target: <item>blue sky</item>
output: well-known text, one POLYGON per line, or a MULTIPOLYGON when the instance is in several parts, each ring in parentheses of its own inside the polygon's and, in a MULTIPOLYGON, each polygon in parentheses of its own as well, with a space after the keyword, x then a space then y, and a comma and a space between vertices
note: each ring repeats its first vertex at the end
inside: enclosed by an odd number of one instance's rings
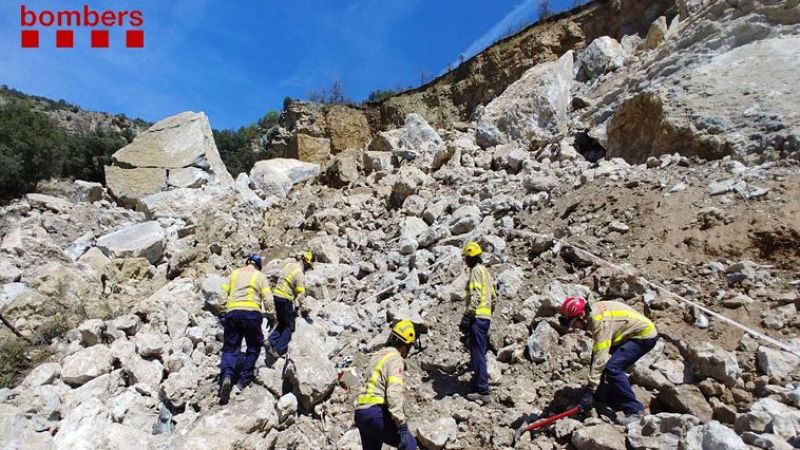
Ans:
MULTIPOLYGON (((341 80, 347 93, 356 100, 364 99, 371 90, 417 85, 423 71, 436 76, 463 53, 467 57, 492 43, 512 26, 536 19, 536 0, 189 0, 3 0, 0 4, 0 82, 28 93, 69 101, 87 109, 120 113, 153 121, 184 110, 206 111, 214 128, 236 128, 254 121, 270 109, 280 110, 284 97, 303 98, 312 90, 328 86, 336 79, 341 80), (140 9, 144 12, 145 49, 135 50, 122 47, 123 33, 112 28, 110 49, 90 49, 88 30, 76 30, 74 49, 54 49, 54 29, 42 29, 41 49, 20 49, 20 4, 37 11, 44 9, 80 9, 86 4, 96 10, 140 9)), ((568 8, 570 0, 552 0, 553 10, 568 8)))

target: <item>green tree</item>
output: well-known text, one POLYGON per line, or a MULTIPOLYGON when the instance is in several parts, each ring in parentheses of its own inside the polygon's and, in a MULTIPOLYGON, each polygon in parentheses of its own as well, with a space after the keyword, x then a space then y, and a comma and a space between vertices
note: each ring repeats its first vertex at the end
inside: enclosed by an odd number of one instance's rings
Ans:
POLYGON ((221 157, 228 170, 234 177, 243 172, 248 172, 253 166, 257 159, 258 154, 252 150, 251 143, 251 139, 255 137, 255 132, 253 128, 242 127, 239 131, 229 130, 214 130, 213 133, 215 141, 221 157))
POLYGON ((280 112, 273 110, 269 110, 267 114, 258 121, 258 126, 265 131, 268 130, 278 123, 280 116, 280 112))
POLYGON ((0 186, 4 187, 0 194, 6 197, 34 189, 39 181, 54 176, 59 176, 67 151, 68 140, 64 131, 58 128, 52 120, 43 114, 32 111, 28 106, 18 101, 11 101, 0 108, 0 147, 2 147, 3 160, 13 166, 13 171, 8 168, 3 169, 3 179, 0 179, 0 186))

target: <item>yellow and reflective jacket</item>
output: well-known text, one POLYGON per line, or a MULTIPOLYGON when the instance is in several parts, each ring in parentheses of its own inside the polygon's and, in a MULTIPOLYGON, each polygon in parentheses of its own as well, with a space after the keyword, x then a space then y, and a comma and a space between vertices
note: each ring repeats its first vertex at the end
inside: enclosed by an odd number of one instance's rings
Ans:
POLYGON ((469 278, 466 288, 466 314, 473 315, 478 318, 491 319, 492 313, 492 303, 495 296, 494 284, 491 276, 487 268, 481 264, 477 264, 471 269, 469 278))
POLYGON ((373 356, 368 367, 366 382, 362 388, 355 404, 355 409, 364 409, 378 405, 385 406, 396 423, 400 425, 406 422, 403 403, 404 399, 404 361, 398 350, 393 347, 384 347, 373 356))
POLYGON ((266 276, 254 267, 249 265, 242 268, 234 270, 231 275, 228 282, 222 286, 227 298, 226 311, 240 310, 264 311, 268 317, 272 317, 275 313, 274 304, 271 300, 270 290, 266 276))
POLYGON ((298 296, 305 293, 305 280, 303 268, 299 262, 289 262, 284 267, 274 290, 273 291, 274 295, 293 301, 298 296))
POLYGON ((598 387, 602 374, 610 358, 610 348, 621 344, 625 341, 631 339, 649 339, 657 336, 657 331, 652 321, 639 312, 624 303, 613 301, 601 301, 593 304, 589 328, 593 335, 594 342, 592 363, 589 376, 589 386, 598 387))

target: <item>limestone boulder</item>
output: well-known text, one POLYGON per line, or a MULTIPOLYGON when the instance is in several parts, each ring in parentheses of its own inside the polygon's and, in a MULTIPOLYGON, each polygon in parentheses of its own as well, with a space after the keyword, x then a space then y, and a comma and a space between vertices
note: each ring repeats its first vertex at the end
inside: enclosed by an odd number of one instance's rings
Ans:
POLYGON ((690 450, 748 450, 748 446, 743 441, 733 430, 717 421, 712 421, 704 425, 696 427, 689 431, 683 444, 683 448, 690 450))
POLYGON ((197 188, 203 186, 209 181, 210 175, 205 171, 196 167, 188 167, 186 168, 172 169, 168 171, 168 178, 167 182, 169 186, 183 188, 197 188))
POLYGON ((41 210, 48 210, 57 213, 65 212, 75 205, 67 200, 54 196, 36 193, 29 193, 25 197, 31 207, 41 210))
POLYGON ((332 161, 328 165, 325 170, 323 177, 327 185, 336 188, 340 188, 351 185, 359 179, 360 173, 364 166, 363 159, 364 154, 362 150, 348 149, 334 156, 332 161))
POLYGON ((135 206, 138 199, 160 191, 167 187, 167 170, 160 168, 121 168, 114 166, 105 166, 105 179, 110 192, 116 200, 119 205, 131 208, 135 206))
POLYGON ((532 361, 537 362, 541 362, 546 360, 550 356, 553 349, 558 342, 558 333, 547 321, 540 321, 528 339, 528 354, 532 361))
POLYGON ((608 36, 603 36, 594 40, 583 50, 578 54, 576 64, 577 74, 576 76, 579 81, 586 81, 622 67, 624 63, 625 51, 618 41, 608 36))
POLYGON ((298 320, 296 332, 290 344, 286 373, 286 377, 291 384, 294 392, 304 409, 309 412, 315 405, 329 396, 335 387, 337 380, 335 366, 328 354, 329 349, 325 342, 325 336, 312 326, 298 320))
POLYGON ((112 159, 121 167, 176 169, 193 167, 202 169, 208 173, 212 183, 228 186, 233 184, 233 180, 222 161, 214 141, 213 134, 207 117, 204 113, 184 112, 159 121, 144 132, 139 134, 132 142, 115 153, 112 159))
POLYGON ((330 139, 331 153, 336 154, 349 150, 365 150, 371 139, 371 134, 370 127, 364 112, 360 109, 345 105, 331 105, 325 116, 326 131, 330 139))
POLYGON ((784 351, 764 346, 758 348, 757 359, 758 365, 762 372, 770 376, 784 377, 797 371, 800 366, 800 357, 784 351))
POLYGON ((19 282, 21 278, 22 274, 21 270, 14 264, 10 261, 4 259, 0 259, 0 284, 13 283, 19 282))
POLYGON ((661 392, 658 397, 659 401, 667 407, 669 411, 685 414, 691 414, 697 417, 703 422, 707 422, 712 419, 713 411, 698 387, 694 385, 681 385, 677 386, 667 385, 661 392))
POLYGON ((74 183, 74 192, 70 200, 75 203, 93 203, 102 200, 104 194, 104 190, 102 184, 93 182, 89 182, 81 180, 76 180, 74 183))
POLYGON ((442 450, 449 442, 453 442, 457 439, 458 431, 458 427, 455 419, 451 417, 447 417, 436 420, 427 420, 417 428, 417 435, 420 442, 425 448, 433 450, 442 450))
POLYGON ((0 448, 11 450, 18 450, 37 449, 48 450, 55 449, 52 437, 49 433, 43 433, 37 432, 36 427, 32 421, 26 418, 24 412, 15 406, 4 403, 0 403, 0 434, 0 448))
POLYGON ((655 415, 647 415, 640 422, 631 424, 627 428, 627 438, 631 447, 637 450, 653 450, 670 449, 677 450, 679 446, 689 431, 700 424, 700 420, 689 414, 660 413, 655 415))
POLYGON ((573 52, 569 51, 556 61, 537 65, 525 72, 519 80, 509 86, 503 93, 488 104, 479 116, 476 132, 477 143, 484 148, 511 142, 518 142, 526 147, 532 141, 536 142, 547 141, 566 131, 568 123, 567 115, 571 100, 570 90, 574 79, 573 72, 573 52))
POLYGON ((164 231, 158 222, 151 221, 127 226, 119 230, 101 237, 97 240, 96 245, 105 255, 111 258, 145 258, 151 263, 157 263, 161 258, 165 249, 166 239, 164 231))
MULTIPOLYGON (((792 158, 800 152, 800 120, 793 111, 800 89, 793 76, 800 67, 800 38, 796 35, 776 36, 778 30, 759 23, 758 17, 750 16, 752 20, 730 23, 724 32, 736 37, 729 45, 713 49, 700 47, 695 63, 684 67, 687 56, 671 55, 659 63, 660 68, 672 66, 680 68, 677 72, 643 85, 619 103, 607 125, 606 158, 620 157, 631 163, 643 163, 650 157, 678 152, 685 156, 697 156, 704 159, 719 159, 727 155, 735 155, 744 162, 753 163, 776 158, 792 158), (672 80, 688 80, 678 89, 673 89, 672 80), (774 67, 775 71, 764 71, 762 67, 774 67), (782 92, 780 96, 771 96, 772 92, 782 92)), ((687 40, 698 36, 687 35, 687 40)), ((687 45, 688 41, 674 44, 687 45)))
POLYGON ((329 138, 312 136, 303 133, 299 133, 292 137, 289 143, 290 149, 289 154, 304 162, 318 164, 323 164, 329 159, 331 152, 331 144, 329 138))
POLYGON ((690 360, 694 373, 704 376, 711 377, 722 382, 727 386, 732 387, 736 384, 736 380, 740 377, 741 371, 735 355, 717 347, 707 342, 703 342, 691 348, 690 355, 690 360))
POLYGON ((55 362, 50 362, 39 365, 26 376, 21 383, 22 386, 29 387, 35 387, 52 384, 60 375, 62 368, 60 364, 55 362))
POLYGON ((617 427, 607 424, 601 424, 579 429, 572 434, 571 442, 577 450, 614 450, 626 448, 625 441, 625 436, 617 427))
POLYGON ((404 133, 404 128, 398 128, 391 130, 378 132, 368 146, 368 150, 371 152, 392 152, 400 146, 400 136, 404 133))
POLYGON ((182 449, 203 449, 208 450, 242 448, 254 448, 243 444, 250 434, 267 433, 279 424, 275 401, 271 394, 261 386, 253 385, 243 392, 241 396, 234 398, 229 405, 225 408, 214 411, 197 421, 189 433, 182 449))
POLYGON ((79 386, 101 375, 108 373, 112 370, 113 357, 109 348, 103 345, 94 345, 94 346, 86 348, 66 357, 63 362, 63 367, 61 372, 61 376, 64 382, 73 386, 79 386))
POLYGON ((412 161, 417 165, 426 169, 438 170, 452 155, 452 151, 447 147, 439 134, 418 114, 412 113, 407 116, 404 126, 398 140, 398 147, 393 150, 393 155, 399 160, 405 160, 412 161))
POLYGON ((281 198, 285 198, 294 185, 314 178, 320 174, 320 165, 299 160, 293 159, 276 158, 276 159, 258 161, 250 172, 251 188, 263 191, 267 195, 272 195, 281 198))
POLYGON ((188 219, 196 214, 198 210, 215 202, 220 203, 224 202, 238 204, 242 199, 234 196, 233 190, 203 188, 205 189, 179 188, 154 193, 139 199, 136 204, 135 209, 143 213, 148 220, 153 220, 169 218, 188 219))

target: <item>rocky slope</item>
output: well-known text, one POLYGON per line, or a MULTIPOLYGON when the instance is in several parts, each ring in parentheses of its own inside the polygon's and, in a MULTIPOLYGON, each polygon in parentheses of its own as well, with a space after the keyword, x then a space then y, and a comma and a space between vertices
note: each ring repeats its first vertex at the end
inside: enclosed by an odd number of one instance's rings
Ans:
POLYGON ((22 101, 30 105, 34 110, 42 112, 54 120, 59 127, 75 134, 81 134, 102 131, 134 137, 146 127, 146 123, 140 119, 130 119, 124 116, 101 112, 87 111, 61 100, 57 102, 47 98, 27 95, 2 85, 0 89, 0 106, 12 100, 22 101))
MULTIPOLYGON (((294 118, 288 136, 329 139, 328 157, 314 163, 282 158, 262 161, 234 182, 184 186, 159 183, 159 192, 131 195, 134 212, 117 204, 113 188, 77 182, 69 198, 31 194, 0 210, 0 313, 20 334, 46 341, 32 370, 13 388, 0 390, 0 430, 0 448, 305 449, 359 449, 361 444, 352 424, 352 402, 370 353, 384 341, 390 320, 407 317, 424 330, 425 349, 407 359, 408 417, 425 449, 782 449, 800 445, 800 355, 800 333, 797 259, 800 254, 800 167, 794 151, 747 144, 798 137, 794 110, 780 111, 798 97, 780 69, 773 78, 789 98, 775 104, 758 103, 784 127, 770 129, 751 117, 741 102, 770 95, 769 85, 750 85, 747 96, 739 95, 752 65, 740 52, 756 51, 762 61, 786 61, 794 48, 775 45, 797 36, 798 2, 719 2, 692 5, 685 21, 656 21, 646 39, 608 37, 531 69, 479 111, 474 122, 460 129, 435 129, 419 114, 405 116, 403 127, 363 139, 330 139, 320 132, 345 119, 311 109, 294 118), (267 367, 261 357, 256 382, 224 407, 216 405, 216 380, 222 330, 215 317, 223 278, 255 248, 269 261, 264 270, 273 278, 286 257, 310 247, 320 261, 308 275, 311 319, 300 321, 288 356, 267 367), (620 428, 606 412, 562 421, 548 430, 514 440, 514 429, 526 420, 571 406, 587 375, 592 342, 584 335, 562 333, 554 311, 566 295, 575 293, 594 299, 620 299, 646 312, 665 339, 631 371, 634 387, 650 413, 639 423, 620 428), (468 356, 458 333, 464 272, 459 248, 471 238, 482 242, 500 294, 491 332, 490 372, 493 402, 485 406, 466 401, 468 356), (713 138, 735 149, 733 157, 695 151, 692 145, 711 133, 696 126, 710 104, 727 122, 713 138), (790 352, 754 338, 673 296, 671 292, 779 340, 790 352), (664 99, 657 127, 610 126, 627 118, 648 125, 653 109, 625 107, 645 92, 664 99), (675 130, 671 146, 647 146, 639 131, 675 130), (729 90, 707 87, 707 103, 699 102, 701 75, 724 78, 729 90), (637 151, 614 155, 610 142, 636 143, 637 151), (714 70, 731 57, 725 77, 714 70)), ((165 154, 180 143, 201 141, 193 114, 166 119, 179 129, 168 138, 141 137, 139 142, 162 141, 165 154)), ((192 146, 192 152, 214 161, 214 144, 192 146)))

